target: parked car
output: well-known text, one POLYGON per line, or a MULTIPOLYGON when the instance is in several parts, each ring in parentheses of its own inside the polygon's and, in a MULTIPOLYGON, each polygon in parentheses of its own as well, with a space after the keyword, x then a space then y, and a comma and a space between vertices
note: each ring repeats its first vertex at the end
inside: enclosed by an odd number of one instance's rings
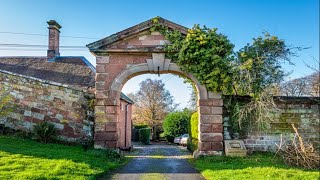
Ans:
POLYGON ((180 140, 180 145, 185 146, 187 145, 189 137, 189 134, 183 134, 180 140))
POLYGON ((180 144, 181 138, 183 136, 179 136, 174 138, 174 143, 176 144, 180 144))

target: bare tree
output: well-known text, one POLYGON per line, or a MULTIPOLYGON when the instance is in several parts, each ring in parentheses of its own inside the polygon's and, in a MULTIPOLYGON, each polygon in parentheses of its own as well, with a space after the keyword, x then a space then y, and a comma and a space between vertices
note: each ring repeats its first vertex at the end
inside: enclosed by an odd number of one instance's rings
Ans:
POLYGON ((290 96, 319 96, 319 87, 320 83, 319 79, 319 74, 320 73, 316 72, 312 74, 307 76, 291 80, 284 83, 280 86, 281 91, 281 95, 290 96))
POLYGON ((155 80, 147 79, 139 84, 140 88, 138 92, 134 94, 127 94, 135 102, 133 110, 133 124, 148 124, 153 130, 154 139, 156 135, 156 130, 159 126, 161 127, 163 120, 168 113, 174 111, 178 105, 174 103, 173 98, 168 90, 165 89, 165 84, 160 80, 155 80))

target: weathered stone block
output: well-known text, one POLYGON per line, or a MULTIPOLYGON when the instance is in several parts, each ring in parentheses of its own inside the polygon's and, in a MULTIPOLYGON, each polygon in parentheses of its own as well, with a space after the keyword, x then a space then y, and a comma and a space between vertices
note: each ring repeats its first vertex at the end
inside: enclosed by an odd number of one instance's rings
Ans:
POLYGON ((212 124, 212 132, 215 133, 222 133, 223 131, 223 125, 222 124, 214 123, 216 124, 212 124))
POLYGON ((96 90, 105 90, 105 82, 103 81, 97 81, 95 84, 96 90))
POLYGON ((106 106, 106 113, 109 114, 116 114, 117 112, 117 106, 106 106))
POLYGON ((201 151, 208 151, 212 150, 211 142, 199 142, 198 144, 200 152, 201 151))
POLYGON ((212 107, 212 114, 218 115, 222 115, 223 113, 223 108, 221 107, 212 107))
POLYGON ((223 138, 222 133, 200 133, 200 141, 203 142, 208 142, 223 141, 223 138))
POLYGON ((104 131, 106 132, 96 132, 94 138, 94 140, 103 141, 116 141, 118 138, 118 136, 116 132, 108 132, 104 131))
POLYGON ((117 123, 115 122, 109 122, 105 123, 105 131, 110 132, 116 132, 117 130, 117 123))
POLYGON ((221 99, 200 99, 199 101, 199 105, 202 106, 223 106, 223 100, 221 99))
POLYGON ((107 81, 109 77, 109 74, 107 73, 97 73, 96 75, 96 79, 95 77, 96 81, 107 81))
POLYGON ((97 64, 96 67, 96 73, 105 73, 106 72, 105 67, 105 65, 103 65, 97 64))
POLYGON ((106 141, 105 143, 105 147, 108 148, 117 148, 118 146, 118 145, 117 141, 106 141))
POLYGON ((44 115, 42 114, 37 113, 33 113, 32 116, 34 118, 40 120, 44 120, 44 115))
POLYGON ((106 112, 106 106, 95 106, 95 113, 98 114, 102 113, 105 114, 106 112))
POLYGON ((209 106, 200 106, 199 109, 200 114, 205 115, 212 115, 211 107, 209 106))
POLYGON ((213 151, 222 151, 223 149, 223 143, 221 142, 211 142, 211 147, 213 151))
POLYGON ((95 140, 94 144, 94 148, 97 149, 105 149, 106 148, 105 143, 105 141, 101 141, 95 140))
POLYGON ((97 122, 96 120, 95 125, 94 131, 96 132, 100 132, 105 131, 105 123, 103 122, 97 122))
POLYGON ((97 89, 96 94, 96 98, 99 99, 107 99, 108 97, 107 93, 108 92, 104 91, 99 90, 99 92, 97 89))
POLYGON ((32 116, 32 112, 27 110, 24 111, 24 116, 32 117, 30 116, 32 116))
POLYGON ((222 120, 222 115, 206 115, 200 114, 200 123, 207 124, 217 123, 221 123, 221 125, 223 121, 222 120))
POLYGON ((200 132, 203 132, 208 133, 212 132, 212 124, 200 124, 200 132))
POLYGON ((102 106, 106 105, 105 100, 103 99, 96 99, 95 104, 97 106, 102 106))
POLYGON ((99 64, 103 64, 111 62, 109 60, 109 56, 97 56, 96 59, 96 63, 99 64))

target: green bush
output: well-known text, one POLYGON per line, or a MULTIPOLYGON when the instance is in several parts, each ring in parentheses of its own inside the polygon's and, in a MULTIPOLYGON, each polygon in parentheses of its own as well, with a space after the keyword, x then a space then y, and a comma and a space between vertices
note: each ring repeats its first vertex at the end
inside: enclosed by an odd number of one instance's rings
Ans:
POLYGON ((134 125, 134 127, 135 129, 148 128, 148 125, 142 124, 138 124, 140 125, 134 125))
POLYGON ((143 128, 147 128, 148 126, 149 125, 141 124, 137 124, 139 125, 134 125, 134 128, 132 130, 132 140, 135 141, 139 141, 139 129, 143 128))
POLYGON ((184 110, 182 111, 178 111, 170 113, 165 117, 163 124, 164 133, 166 137, 169 142, 173 142, 174 138, 180 135, 184 134, 188 132, 188 122, 190 118, 191 112, 188 110, 184 110))
POLYGON ((193 152, 194 151, 198 148, 198 132, 199 134, 198 129, 198 112, 194 112, 196 113, 193 113, 189 121, 188 131, 190 136, 190 138, 189 138, 187 147, 189 151, 193 152))
POLYGON ((139 130, 139 139, 142 143, 146 144, 150 144, 150 139, 151 129, 149 128, 142 128, 140 129, 139 130))
POLYGON ((56 135, 57 135, 57 131, 53 124, 49 122, 45 121, 34 125, 34 130, 33 128, 34 133, 36 136, 42 143, 46 143, 54 139, 55 139, 56 135))

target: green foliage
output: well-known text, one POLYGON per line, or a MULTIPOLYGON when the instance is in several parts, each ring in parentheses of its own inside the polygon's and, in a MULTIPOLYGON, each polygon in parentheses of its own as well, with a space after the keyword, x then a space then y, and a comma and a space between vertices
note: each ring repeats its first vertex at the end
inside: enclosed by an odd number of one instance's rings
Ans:
POLYGON ((101 151, 104 153, 105 158, 109 159, 111 161, 121 161, 123 157, 122 157, 120 153, 119 153, 114 149, 106 149, 101 151))
POLYGON ((288 48, 284 41, 275 36, 265 33, 263 37, 261 36, 257 38, 253 39, 253 43, 247 45, 236 53, 236 57, 234 60, 234 65, 233 86, 235 91, 234 93, 238 95, 250 95, 251 97, 258 98, 263 92, 266 88, 270 88, 276 84, 280 83, 283 79, 285 75, 281 65, 286 62, 290 63, 290 56, 294 55, 292 48, 288 48))
POLYGON ((151 130, 150 128, 143 128, 139 129, 139 138, 140 142, 141 142, 145 144, 150 144, 150 140, 151 130))
POLYGON ((43 122, 41 122, 35 125, 34 126, 34 130, 33 128, 34 133, 39 140, 43 143, 46 143, 52 140, 56 137, 57 133, 57 131, 55 127, 52 123, 45 121, 43 122))
POLYGON ((199 125, 198 120, 198 112, 194 112, 196 113, 193 113, 189 121, 188 130, 190 137, 188 140, 188 143, 187 148, 192 152, 198 149, 198 129, 199 125))
POLYGON ((153 135, 152 139, 157 139, 159 134, 162 130, 158 128, 162 126, 163 120, 168 113, 173 111, 176 107, 178 105, 174 103, 173 98, 169 91, 165 89, 165 84, 160 80, 146 79, 139 84, 140 89, 136 93, 128 95, 135 103, 135 107, 133 110, 133 124, 147 124, 152 130, 152 135, 153 135))
POLYGON ((176 111, 168 114, 165 118, 163 124, 164 133, 167 138, 167 139, 169 142, 173 142, 174 137, 184 134, 188 132, 188 122, 190 118, 191 114, 192 113, 188 110, 185 110, 181 111, 176 111))
POLYGON ((185 72, 191 73, 198 79, 200 83, 206 86, 209 91, 220 92, 229 92, 231 88, 230 86, 232 79, 232 75, 230 71, 230 56, 232 53, 233 46, 230 42, 225 35, 218 33, 216 28, 212 29, 205 27, 201 28, 199 25, 195 25, 193 28, 188 30, 188 34, 183 42, 182 46, 179 52, 177 63, 181 68, 185 72))
POLYGON ((314 170, 306 170, 295 168, 290 167, 284 164, 284 163, 278 156, 274 156, 274 154, 268 153, 258 153, 260 154, 255 154, 245 157, 236 157, 216 156, 212 156, 204 157, 194 160, 190 160, 197 170, 199 170, 204 177, 209 180, 218 179, 232 179, 236 180, 251 179, 304 179, 319 179, 319 172, 314 170))
MULTIPOLYGON (((238 116, 238 120, 239 128, 241 128, 241 124, 249 118, 252 125, 256 125, 258 129, 266 127, 270 119, 268 115, 275 107, 273 101, 271 92, 275 85, 282 81, 285 75, 281 65, 284 62, 290 62, 290 56, 294 55, 293 48, 288 48, 284 41, 265 32, 264 36, 253 39, 253 43, 248 45, 233 54, 233 46, 225 35, 218 33, 216 28, 210 29, 206 27, 201 28, 198 24, 191 29, 189 29, 187 35, 183 36, 179 31, 174 31, 166 28, 160 23, 158 18, 154 18, 152 31, 159 31, 171 42, 164 47, 167 52, 167 56, 177 63, 184 72, 193 74, 201 84, 205 85, 209 91, 220 92, 229 95, 249 95, 251 98, 249 103, 232 109, 237 110, 236 112, 232 112, 233 116, 238 116)), ((302 50, 299 47, 295 50, 302 50)))
POLYGON ((134 125, 135 130, 136 129, 147 128, 148 126, 149 125, 142 124, 140 125, 134 125))
POLYGON ((118 158, 114 156, 110 159, 109 155, 115 153, 108 150, 87 149, 89 150, 84 152, 81 146, 70 146, 55 144, 44 144, 28 139, 23 139, 14 137, 0 136, 0 160, 1 164, 0 169, 0 179, 96 179, 117 168, 127 161, 123 158, 118 158))

